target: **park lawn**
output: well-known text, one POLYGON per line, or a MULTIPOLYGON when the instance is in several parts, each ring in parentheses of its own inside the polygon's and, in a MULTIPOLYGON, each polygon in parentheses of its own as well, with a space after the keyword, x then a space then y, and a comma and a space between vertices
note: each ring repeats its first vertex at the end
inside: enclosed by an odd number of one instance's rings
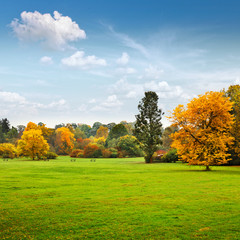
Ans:
POLYGON ((180 163, 143 164, 143 158, 113 159, 97 159, 95 163, 87 159, 77 159, 76 162, 71 162, 69 157, 60 157, 56 160, 44 161, 32 161, 24 159, 16 159, 6 162, 1 160, 0 165, 0 239, 115 239, 240 239, 240 167, 213 167, 212 171, 208 172, 197 166, 190 166, 180 163))

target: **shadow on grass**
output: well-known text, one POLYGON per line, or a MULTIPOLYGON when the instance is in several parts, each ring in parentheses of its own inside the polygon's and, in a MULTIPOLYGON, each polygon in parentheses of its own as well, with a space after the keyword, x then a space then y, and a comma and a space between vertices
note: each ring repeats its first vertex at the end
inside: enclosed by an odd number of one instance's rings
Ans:
POLYGON ((173 169, 169 171, 174 172, 184 172, 182 173, 191 172, 196 172, 203 173, 201 172, 211 173, 218 174, 222 175, 220 174, 229 175, 240 175, 240 171, 234 170, 216 169, 212 169, 209 171, 204 170, 206 169, 192 169, 188 168, 190 169, 173 169))

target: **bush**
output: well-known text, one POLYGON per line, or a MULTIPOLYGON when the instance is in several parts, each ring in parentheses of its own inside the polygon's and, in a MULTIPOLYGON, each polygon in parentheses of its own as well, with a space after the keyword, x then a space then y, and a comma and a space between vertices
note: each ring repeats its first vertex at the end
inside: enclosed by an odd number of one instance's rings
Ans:
POLYGON ((112 152, 111 151, 107 149, 103 149, 102 152, 103 159, 104 158, 110 158, 112 154, 112 152))
POLYGON ((81 154, 83 154, 83 150, 77 149, 73 150, 70 154, 70 157, 76 158, 76 157, 80 157, 80 153, 81 154), (79 156, 78 156, 78 155, 79 155, 79 156))
POLYGON ((161 161, 164 162, 173 162, 175 163, 178 159, 177 150, 175 149, 170 149, 166 154, 162 156, 161 161))
POLYGON ((44 156, 48 159, 56 159, 58 156, 56 153, 52 152, 49 152, 44 156))
POLYGON ((118 150, 114 148, 109 148, 109 150, 111 153, 111 158, 117 158, 118 156, 118 150))
POLYGON ((102 157, 102 151, 100 150, 104 147, 97 145, 99 144, 93 144, 92 143, 88 144, 88 145, 84 147, 84 151, 83 156, 87 158, 95 158, 102 157))

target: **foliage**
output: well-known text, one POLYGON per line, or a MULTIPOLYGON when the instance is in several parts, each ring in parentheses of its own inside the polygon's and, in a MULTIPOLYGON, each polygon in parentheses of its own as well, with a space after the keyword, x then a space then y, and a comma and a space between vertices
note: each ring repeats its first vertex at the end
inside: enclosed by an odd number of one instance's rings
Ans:
POLYGON ((4 143, 0 144, 0 156, 3 158, 9 158, 13 159, 13 158, 17 157, 17 150, 15 146, 13 144, 9 143, 4 143))
POLYGON ((59 156, 55 153, 53 152, 46 152, 48 153, 44 156, 48 159, 55 159, 59 156))
POLYGON ((161 161, 163 162, 167 162, 171 163, 169 162, 174 162, 174 163, 179 160, 178 159, 177 151, 176 149, 170 149, 167 153, 162 156, 161 161))
POLYGON ((112 152, 108 149, 102 149, 102 152, 101 150, 103 158, 110 158, 112 156, 112 152))
POLYGON ((108 144, 110 140, 115 139, 117 139, 123 136, 128 135, 128 132, 126 128, 123 124, 119 124, 115 125, 109 133, 108 137, 106 141, 107 142, 107 146, 109 146, 109 144, 108 144))
POLYGON ((108 128, 103 126, 100 126, 97 131, 96 134, 95 138, 97 138, 104 137, 102 138, 107 139, 108 135, 108 128))
POLYGON ((85 132, 80 129, 81 128, 76 127, 78 128, 75 128, 74 133, 74 137, 75 139, 82 138, 82 139, 86 138, 86 134, 84 133, 85 132))
POLYGON ((117 145, 120 149, 121 151, 125 151, 126 152, 126 156, 133 157, 138 157, 143 156, 143 154, 140 148, 139 142, 138 141, 136 137, 128 135, 124 135, 126 136, 120 137, 120 138, 117 145))
POLYGON ((80 154, 83 154, 83 150, 77 149, 73 150, 70 154, 70 157, 76 158, 80 156, 80 154))
POLYGON ((75 143, 75 148, 78 149, 82 149, 83 150, 85 146, 86 146, 93 141, 89 138, 84 139, 80 138, 78 138, 75 143))
POLYGON ((145 92, 145 97, 139 102, 138 109, 140 113, 136 116, 135 130, 134 131, 135 135, 141 144, 141 146, 145 153, 145 162, 147 163, 151 163, 152 161, 152 157, 154 153, 157 149, 157 147, 161 142, 161 141, 160 137, 162 133, 161 129, 162 125, 160 121, 161 119, 162 113, 161 109, 158 109, 158 96, 155 92, 149 91, 150 92, 145 92))
POLYGON ((166 128, 165 128, 162 135, 162 145, 163 149, 166 149, 167 150, 171 148, 171 145, 173 141, 171 137, 171 133, 172 134, 177 131, 178 131, 178 128, 174 126, 170 126, 166 128))
POLYGON ((90 129, 91 131, 91 127, 89 125, 85 124, 80 124, 79 127, 80 130, 84 132, 87 138, 88 138, 91 136, 90 129))
POLYGON ((231 135, 234 137, 234 141, 232 146, 229 147, 229 152, 231 155, 232 160, 230 160, 228 164, 233 165, 240 165, 240 85, 231 85, 225 93, 226 96, 229 97, 231 102, 233 103, 233 107, 231 112, 234 116, 234 122, 232 125, 231 131, 231 135))
POLYGON ((117 158, 118 156, 118 150, 115 148, 108 148, 108 149, 111 153, 111 158, 117 158))
POLYGON ((182 161, 187 162, 191 165, 205 165, 207 170, 209 170, 209 166, 223 164, 229 161, 228 147, 232 144, 234 138, 230 134, 230 130, 233 123, 233 117, 230 112, 232 109, 232 104, 229 99, 223 96, 223 93, 219 92, 208 92, 203 95, 199 95, 199 97, 194 99, 188 104, 186 109, 181 105, 175 108, 170 119, 175 126, 179 127, 179 131, 172 134, 173 140, 172 147, 176 148, 179 156, 182 161))
POLYGON ((16 128, 14 127, 12 127, 5 135, 5 141, 8 142, 15 144, 18 138, 18 132, 16 128))
POLYGON ((105 144, 106 139, 104 137, 100 137, 98 138, 94 138, 94 143, 96 143, 100 145, 104 146, 105 144))
POLYGON ((21 138, 18 142, 17 150, 18 150, 19 155, 28 156, 32 158, 33 161, 36 158, 40 159, 45 155, 46 155, 49 149, 49 146, 47 142, 44 138, 41 130, 37 129, 26 128, 21 138))
POLYGON ((74 146, 74 134, 68 129, 70 128, 63 127, 56 129, 56 134, 55 147, 58 154, 67 155, 71 152, 74 146))
POLYGON ((102 157, 102 154, 101 149, 103 149, 100 145, 93 143, 92 143, 88 144, 88 145, 84 147, 84 157, 89 158, 95 158, 102 157))
POLYGON ((6 118, 2 118, 4 119, 0 120, 0 124, 2 132, 3 133, 5 134, 8 133, 9 129, 10 131, 10 123, 8 119, 6 118))
POLYGON ((110 140, 108 140, 107 145, 109 148, 117 148, 118 144, 119 138, 118 139, 114 138, 110 140))
POLYGON ((90 130, 90 136, 95 136, 97 132, 97 131, 100 127, 100 126, 104 125, 103 124, 99 122, 95 122, 90 130))

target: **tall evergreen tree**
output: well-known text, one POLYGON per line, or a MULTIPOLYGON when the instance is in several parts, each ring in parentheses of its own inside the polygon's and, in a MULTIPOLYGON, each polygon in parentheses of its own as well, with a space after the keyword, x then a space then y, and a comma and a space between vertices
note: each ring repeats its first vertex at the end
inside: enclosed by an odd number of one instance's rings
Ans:
POLYGON ((142 148, 145 153, 145 162, 148 163, 152 163, 152 157, 154 153, 157 149, 157 146, 161 143, 162 127, 161 121, 162 115, 162 111, 158 107, 158 96, 155 92, 151 91, 147 92, 145 92, 145 97, 139 102, 138 109, 140 113, 136 116, 136 120, 134 133, 137 138, 141 143, 142 148))

